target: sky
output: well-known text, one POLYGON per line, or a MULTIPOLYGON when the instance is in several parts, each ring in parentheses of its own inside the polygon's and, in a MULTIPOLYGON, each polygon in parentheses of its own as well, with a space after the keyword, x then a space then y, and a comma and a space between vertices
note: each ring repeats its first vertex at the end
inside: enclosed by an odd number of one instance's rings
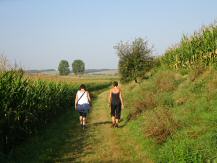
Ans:
POLYGON ((86 69, 99 69, 103 68, 116 69, 118 66, 118 58, 116 50, 113 47, 121 41, 132 41, 136 38, 140 37, 148 40, 154 47, 153 55, 162 55, 168 47, 179 42, 184 33, 189 35, 198 30, 204 25, 208 25, 217 20, 217 0, 115 0, 0 0, 0 53, 7 57, 11 64, 16 63, 26 69, 48 69, 52 68, 57 69, 60 60, 64 59, 68 61, 70 65, 76 59, 84 60, 86 69))

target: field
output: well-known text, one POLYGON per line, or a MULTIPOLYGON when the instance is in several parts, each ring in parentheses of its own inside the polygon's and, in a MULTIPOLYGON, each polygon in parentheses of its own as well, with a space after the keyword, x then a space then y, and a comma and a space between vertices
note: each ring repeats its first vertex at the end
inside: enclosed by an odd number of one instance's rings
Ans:
POLYGON ((104 75, 64 76, 40 74, 23 74, 22 72, 12 71, 5 72, 0 74, 0 136, 1 140, 0 153, 0 162, 7 162, 126 162, 157 162, 161 163, 174 162, 188 163, 217 162, 217 65, 216 67, 217 34, 216 25, 211 25, 196 33, 189 37, 184 36, 178 45, 168 49, 162 57, 158 58, 158 62, 147 74, 145 79, 138 82, 120 83, 123 92, 124 106, 122 113, 121 122, 119 128, 111 128, 110 108, 108 104, 109 89, 112 81, 119 80, 119 77, 114 75, 104 75), (86 130, 82 130, 79 124, 78 117, 78 113, 74 110, 73 103, 76 91, 81 83, 86 84, 93 100, 93 104, 92 109, 88 117, 88 126, 86 130))
POLYGON ((125 94, 125 98, 130 100, 127 100, 125 105, 127 106, 125 114, 126 120, 128 120, 128 128, 130 137, 135 140, 142 143, 143 149, 154 162, 191 162, 195 163, 202 162, 213 162, 217 160, 216 156, 217 152, 217 130, 216 126, 217 118, 217 104, 216 100, 217 96, 216 81, 216 70, 213 69, 205 71, 195 78, 195 70, 187 75, 182 75, 180 71, 175 71, 158 69, 154 72, 152 77, 139 85, 132 83, 129 85, 124 86, 125 94))
POLYGON ((24 76, 30 80, 43 80, 57 82, 72 83, 79 83, 77 84, 86 83, 101 83, 110 81, 118 79, 118 75, 108 75, 104 74, 94 75, 87 74, 79 76, 72 75, 66 76, 52 75, 37 73, 30 74, 32 73, 28 74, 24 74, 26 75, 24 76))
POLYGON ((45 75, 33 75, 35 76, 24 75, 23 72, 12 71, 8 71, 0 74, 0 98, 1 96, 0 105, 0 115, 1 119, 0 128, 1 146, 0 150, 3 156, 8 154, 13 151, 14 148, 25 140, 26 138, 36 134, 42 129, 44 128, 61 114, 63 114, 68 110, 72 110, 74 103, 75 94, 79 87, 81 83, 86 84, 89 91, 91 92, 99 90, 107 87, 111 85, 111 80, 114 78, 109 78, 105 79, 99 77, 92 81, 90 78, 86 77, 71 78, 45 75))

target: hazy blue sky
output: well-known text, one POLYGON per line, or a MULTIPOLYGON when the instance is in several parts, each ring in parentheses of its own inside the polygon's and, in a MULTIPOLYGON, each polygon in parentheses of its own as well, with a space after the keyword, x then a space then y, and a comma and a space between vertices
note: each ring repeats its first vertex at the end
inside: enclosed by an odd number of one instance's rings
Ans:
POLYGON ((117 68, 118 62, 118 58, 113 46, 122 40, 125 41, 131 41, 137 37, 147 38, 155 47, 155 54, 162 54, 167 48, 181 39, 183 33, 190 34, 197 30, 203 25, 213 23, 217 16, 217 0, 135 0, 0 0, 0 54, 4 54, 11 62, 15 61, 20 64, 26 69, 57 68, 60 60, 65 59, 71 63, 74 59, 82 59, 86 64, 86 68, 117 68))

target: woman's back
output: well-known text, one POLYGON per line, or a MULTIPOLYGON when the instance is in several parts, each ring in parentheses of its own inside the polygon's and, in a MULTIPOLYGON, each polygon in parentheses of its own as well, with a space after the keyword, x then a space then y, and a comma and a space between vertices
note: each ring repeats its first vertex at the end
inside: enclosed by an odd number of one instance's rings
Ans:
POLYGON ((117 87, 113 87, 115 88, 112 88, 111 92, 111 96, 112 100, 111 99, 112 104, 120 104, 121 103, 120 98, 120 89, 117 87))
POLYGON ((80 91, 80 89, 77 93, 78 99, 80 99, 78 102, 78 104, 82 105, 83 104, 88 104, 89 103, 88 96, 88 92, 86 91, 80 91), (82 96, 82 97, 81 98, 81 96, 82 96))

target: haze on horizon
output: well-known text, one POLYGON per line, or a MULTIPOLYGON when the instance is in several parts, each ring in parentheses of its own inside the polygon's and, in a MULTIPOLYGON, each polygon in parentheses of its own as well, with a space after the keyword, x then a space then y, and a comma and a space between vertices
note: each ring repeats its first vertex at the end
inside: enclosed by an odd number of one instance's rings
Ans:
POLYGON ((40 0, 0 0, 0 54, 4 54, 13 64, 15 61, 25 69, 44 69, 57 68, 61 59, 69 60, 70 66, 74 59, 82 59, 85 63, 87 69, 98 69, 105 68, 116 69, 118 65, 118 58, 115 49, 112 47, 121 41, 131 41, 137 37, 141 37, 149 40, 154 46, 154 55, 162 55, 166 49, 180 40, 183 34, 189 35, 202 26, 211 24, 217 19, 217 1, 213 0, 195 0, 189 1, 185 0, 181 1, 165 0, 166 1, 154 0, 110 0, 106 1, 98 0, 72 0, 64 0, 60 1, 56 0, 48 0, 44 1, 40 0))

